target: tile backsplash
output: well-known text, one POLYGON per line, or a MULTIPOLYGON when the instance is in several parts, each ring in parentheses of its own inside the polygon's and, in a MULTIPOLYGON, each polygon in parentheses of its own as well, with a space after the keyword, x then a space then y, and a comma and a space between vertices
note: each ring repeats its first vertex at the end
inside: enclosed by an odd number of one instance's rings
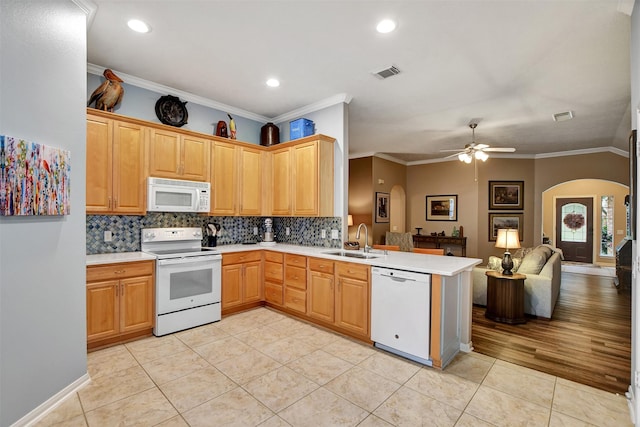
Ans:
MULTIPOLYGON (((265 217, 235 217, 231 216, 211 217, 188 213, 150 213, 145 216, 117 215, 87 215, 86 228, 86 254, 92 254, 141 251, 141 230, 145 228, 168 227, 205 227, 208 222, 218 223, 221 227, 217 241, 218 245, 236 244, 261 241, 265 231, 264 222, 265 217), (104 242, 104 231, 112 231, 112 242, 104 242), (258 227, 258 235, 253 235, 254 227, 258 227)), ((303 217, 272 217, 274 237, 276 242, 318 247, 338 248, 342 247, 342 217, 332 217, 311 218, 303 217), (331 239, 331 230, 338 230, 339 239, 331 239), (322 229, 326 230, 326 237, 322 239, 321 234, 322 229), (290 234, 286 235, 287 226, 290 230, 290 234)))

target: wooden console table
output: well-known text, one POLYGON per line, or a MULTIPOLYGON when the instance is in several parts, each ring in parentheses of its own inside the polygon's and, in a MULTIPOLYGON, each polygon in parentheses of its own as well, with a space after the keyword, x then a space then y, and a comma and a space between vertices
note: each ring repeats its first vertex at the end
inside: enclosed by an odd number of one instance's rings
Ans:
POLYGON ((486 318, 499 322, 513 324, 526 323, 526 319, 524 313, 524 285, 525 275, 516 273, 507 277, 496 271, 491 270, 486 272, 487 280, 487 304, 485 314, 486 318))
POLYGON ((443 236, 421 235, 413 235, 413 242, 415 247, 430 247, 441 248, 444 246, 461 246, 462 256, 465 257, 466 255, 466 237, 443 236))

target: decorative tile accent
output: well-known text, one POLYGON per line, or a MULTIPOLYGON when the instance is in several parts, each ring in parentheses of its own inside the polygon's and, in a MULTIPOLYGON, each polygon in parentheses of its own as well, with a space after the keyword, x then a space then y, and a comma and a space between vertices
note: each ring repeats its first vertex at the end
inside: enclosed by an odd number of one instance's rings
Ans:
MULTIPOLYGON (((232 216, 208 217, 191 213, 149 213, 145 216, 117 215, 110 216, 87 215, 86 228, 86 254, 94 254, 141 251, 140 237, 142 228, 171 227, 200 227, 205 228, 208 223, 218 223, 221 227, 217 241, 218 245, 236 244, 261 241, 265 231, 264 223, 265 217, 236 217, 232 216), (104 242, 104 231, 112 231, 112 242, 104 242), (258 236, 253 234, 254 227, 258 227, 258 236)), ((334 217, 309 218, 303 217, 273 217, 274 238, 277 242, 307 246, 314 246, 332 248, 340 248, 342 244, 342 217, 334 217), (339 239, 331 239, 331 230, 338 230, 339 239), (326 230, 326 238, 321 238, 322 229, 326 230), (287 226, 290 230, 290 235, 286 235, 287 226)))

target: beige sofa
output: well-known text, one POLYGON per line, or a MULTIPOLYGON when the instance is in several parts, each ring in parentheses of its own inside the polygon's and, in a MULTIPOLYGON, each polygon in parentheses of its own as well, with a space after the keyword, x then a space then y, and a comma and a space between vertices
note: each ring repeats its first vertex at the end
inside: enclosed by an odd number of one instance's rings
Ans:
MULTIPOLYGON (((562 254, 561 250, 545 245, 540 245, 529 252, 522 258, 517 272, 526 275, 525 284, 525 298, 524 307, 525 313, 544 318, 551 318, 556 303, 560 292, 561 276, 561 266, 562 254)), ((473 303, 479 305, 486 306, 487 296, 486 298, 487 278, 486 273, 490 269, 486 267, 475 267, 473 271, 473 303)), ((519 254, 515 253, 514 258, 519 254)))

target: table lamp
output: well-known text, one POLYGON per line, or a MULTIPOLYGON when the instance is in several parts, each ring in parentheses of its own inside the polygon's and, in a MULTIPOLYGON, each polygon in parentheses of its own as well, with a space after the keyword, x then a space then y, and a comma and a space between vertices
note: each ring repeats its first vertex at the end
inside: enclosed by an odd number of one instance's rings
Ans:
POLYGON ((503 269, 502 274, 508 276, 513 275, 512 269, 514 265, 509 249, 520 248, 518 229, 498 229, 495 247, 501 248, 505 248, 504 255, 502 261, 502 267, 503 269))

